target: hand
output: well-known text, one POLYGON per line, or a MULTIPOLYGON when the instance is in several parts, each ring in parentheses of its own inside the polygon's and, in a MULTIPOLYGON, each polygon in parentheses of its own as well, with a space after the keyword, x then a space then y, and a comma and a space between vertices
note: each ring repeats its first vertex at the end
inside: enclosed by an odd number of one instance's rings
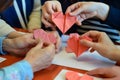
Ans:
POLYGON ((60 51, 61 43, 61 39, 57 31, 52 31, 51 33, 55 35, 53 36, 55 36, 57 40, 55 44, 56 51, 54 52, 59 52, 60 51))
POLYGON ((25 35, 27 33, 16 31, 14 31, 10 33, 7 35, 7 38, 15 38, 25 35))
POLYGON ((22 36, 15 38, 11 39, 7 39, 3 40, 3 50, 14 55, 25 55, 25 53, 27 53, 31 48, 37 44, 37 41, 33 39, 33 34, 27 33, 29 34, 26 34, 22 36))
POLYGON ((119 55, 120 49, 116 47, 107 35, 107 34, 103 32, 94 31, 90 31, 82 35, 86 35, 93 39, 93 42, 91 42, 87 40, 81 40, 80 43, 86 46, 91 47, 93 48, 91 49, 97 50, 100 54, 101 55, 108 58, 116 61, 120 61, 120 53, 119 55))
POLYGON ((42 42, 39 42, 38 45, 31 49, 27 54, 24 60, 26 60, 31 64, 33 71, 34 72, 35 72, 48 67, 48 65, 49 67, 55 54, 55 46, 52 44, 50 44, 45 47, 44 47, 42 42))
POLYGON ((115 66, 113 67, 105 68, 101 68, 93 70, 87 73, 88 74, 92 76, 95 76, 103 78, 103 80, 119 80, 120 78, 119 74, 120 76, 120 67, 119 66, 115 66))
POLYGON ((71 16, 77 16, 77 24, 80 25, 81 25, 81 22, 89 18, 97 17, 98 18, 104 21, 106 18, 108 14, 109 10, 109 6, 106 4, 98 2, 80 2, 76 3, 72 5, 67 8, 66 13, 70 13, 71 16))
POLYGON ((42 21, 46 27, 50 27, 55 28, 55 26, 51 19, 52 14, 55 12, 62 11, 61 4, 57 1, 46 1, 44 5, 42 7, 42 21))

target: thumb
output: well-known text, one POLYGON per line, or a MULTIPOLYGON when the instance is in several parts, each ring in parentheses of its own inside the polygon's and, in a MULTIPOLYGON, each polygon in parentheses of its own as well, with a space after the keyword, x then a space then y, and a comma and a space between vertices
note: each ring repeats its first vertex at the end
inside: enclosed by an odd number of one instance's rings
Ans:
POLYGON ((85 14, 86 15, 86 19, 91 18, 97 15, 97 12, 95 10, 94 12, 90 12, 85 14))
POLYGON ((80 43, 88 47, 92 47, 94 50, 98 50, 100 48, 100 44, 98 43, 93 42, 83 39, 84 40, 80 40, 80 43))
POLYGON ((111 68, 97 68, 99 69, 95 69, 86 73, 89 75, 98 77, 107 78, 111 78, 115 76, 113 73, 112 71, 111 73, 111 68))
POLYGON ((41 41, 39 41, 37 45, 36 44, 35 48, 40 49, 43 47, 43 42, 41 41))
POLYGON ((94 47, 95 43, 84 39, 83 39, 79 41, 81 42, 80 43, 88 47, 94 47))

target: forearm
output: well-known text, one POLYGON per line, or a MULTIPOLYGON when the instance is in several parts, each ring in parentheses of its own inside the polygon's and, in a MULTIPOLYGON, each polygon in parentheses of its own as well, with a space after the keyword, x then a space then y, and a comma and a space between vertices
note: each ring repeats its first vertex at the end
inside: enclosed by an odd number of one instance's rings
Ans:
POLYGON ((105 21, 108 15, 109 11, 109 5, 102 3, 98 2, 96 5, 98 10, 97 11, 97 17, 103 21, 105 21))
POLYGON ((115 50, 111 50, 110 57, 108 58, 117 62, 117 66, 118 64, 120 67, 120 48, 118 46, 115 50))
POLYGON ((33 76, 33 72, 31 67, 29 63, 27 61, 23 60, 23 61, 18 62, 10 66, 0 69, 0 79, 3 80, 32 80, 33 76))

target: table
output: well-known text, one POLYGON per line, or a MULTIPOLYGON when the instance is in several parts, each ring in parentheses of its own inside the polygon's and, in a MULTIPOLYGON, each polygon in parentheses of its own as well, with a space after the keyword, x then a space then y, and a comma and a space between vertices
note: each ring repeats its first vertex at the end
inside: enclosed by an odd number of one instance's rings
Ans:
MULTIPOLYGON (((34 73, 34 79, 32 80, 53 80, 62 69, 64 69, 76 71, 82 73, 84 73, 88 71, 76 69, 63 66, 56 65, 52 64, 51 66, 47 68, 40 71, 34 73)), ((22 60, 22 58, 20 57, 18 57, 7 54, 8 55, 0 55, 0 57, 3 57, 8 59, 4 61, 5 62, 0 63, 0 68, 10 65, 18 61, 22 60)), ((24 32, 28 32, 27 31, 22 29, 17 29, 16 27, 16 30, 24 32)))

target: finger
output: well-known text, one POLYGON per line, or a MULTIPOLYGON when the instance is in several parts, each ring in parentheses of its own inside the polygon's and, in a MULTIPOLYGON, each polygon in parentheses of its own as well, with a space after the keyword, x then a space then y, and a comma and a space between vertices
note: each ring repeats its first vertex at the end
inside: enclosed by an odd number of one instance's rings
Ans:
POLYGON ((94 47, 95 43, 92 42, 84 39, 83 39, 79 41, 81 42, 80 43, 86 46, 90 47, 94 47))
POLYGON ((82 17, 78 15, 77 17, 77 21, 76 24, 78 25, 82 25, 81 21, 82 23, 83 19, 84 18, 80 18, 82 17))
POLYGON ((84 13, 84 18, 86 19, 91 18, 97 15, 97 12, 95 10, 94 12, 84 13))
MULTIPOLYGON (((57 37, 56 48, 56 52, 59 52, 61 44, 61 38, 60 37, 57 37)), ((57 35, 59 36, 59 34, 57 35)))
POLYGON ((111 68, 100 68, 93 70, 89 72, 86 73, 89 75, 94 76, 98 76, 104 78, 110 78, 116 76, 112 73, 114 72, 111 72, 111 68))
POLYGON ((56 4, 56 12, 62 12, 62 8, 60 3, 59 2, 57 6, 56 4))
POLYGON ((51 27, 53 27, 55 25, 51 23, 44 18, 42 18, 42 21, 46 28, 51 27))
POLYGON ((43 43, 40 39, 39 42, 35 47, 37 49, 41 49, 43 47, 43 43))
POLYGON ((71 16, 76 16, 80 14, 85 10, 81 8, 79 8, 70 13, 71 16))
POLYGON ((80 43, 88 47, 91 47, 95 50, 100 50, 101 48, 101 47, 100 43, 93 42, 83 39, 79 41, 81 42, 80 43))
POLYGON ((51 17, 52 14, 49 13, 45 11, 42 13, 42 18, 50 22, 52 22, 51 17))
POLYGON ((91 49, 90 50, 91 53, 95 51, 93 48, 91 49))
POLYGON ((107 79, 103 78, 103 80, 118 80, 113 78, 107 79))
POLYGON ((55 48, 54 44, 49 44, 48 46, 44 48, 45 50, 51 54, 51 56, 52 58, 55 54, 55 48))
POLYGON ((55 11, 54 12, 53 5, 52 4, 46 3, 45 2, 46 7, 45 5, 46 9, 46 13, 47 12, 52 15, 55 11))
POLYGON ((72 13, 73 12, 78 8, 77 3, 75 4, 73 4, 67 8, 65 13, 72 13))
POLYGON ((98 38, 101 34, 101 32, 97 31, 91 31, 93 30, 89 31, 82 35, 83 36, 88 36, 92 38, 94 41, 94 37, 96 39, 97 38, 98 40, 98 38))

